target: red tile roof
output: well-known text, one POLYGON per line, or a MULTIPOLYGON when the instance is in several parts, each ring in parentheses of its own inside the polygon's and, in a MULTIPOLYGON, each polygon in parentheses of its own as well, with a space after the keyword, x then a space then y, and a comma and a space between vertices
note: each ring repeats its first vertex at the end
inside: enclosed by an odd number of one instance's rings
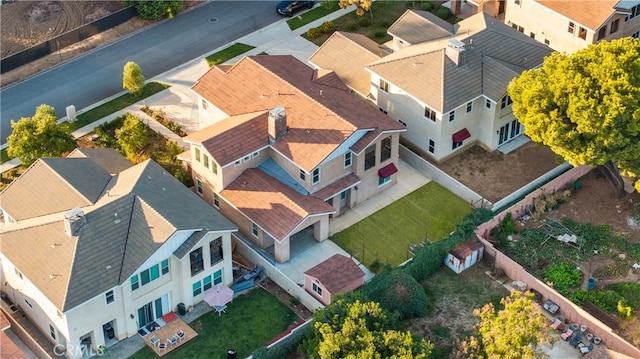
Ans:
POLYGON ((339 193, 343 191, 360 183, 361 181, 357 175, 353 174, 348 175, 335 181, 322 189, 309 195, 311 196, 325 201, 339 193))
MULTIPOLYGON (((246 57, 225 72, 215 67, 202 76, 193 87, 194 91, 230 116, 271 110, 279 106, 285 107, 288 131, 273 147, 307 171, 311 171, 357 130, 366 129, 377 129, 377 131, 405 131, 404 127, 392 120, 356 95, 350 92, 334 73, 317 72, 290 55, 274 56, 263 56, 246 57)), ((244 150, 245 154, 252 151, 244 150)))
POLYGON ((309 196, 305 196, 299 193, 258 169, 252 168, 246 170, 233 182, 222 191, 220 195, 275 239, 280 242, 289 236, 308 216, 335 213, 334 208, 321 200, 309 196))
POLYGON ((304 274, 317 278, 327 290, 333 294, 337 293, 346 288, 347 285, 357 279, 364 278, 365 274, 352 259, 340 254, 335 254, 330 258, 306 271, 304 274))
POLYGON ((452 249, 450 253, 458 259, 463 260, 472 253, 477 250, 484 247, 482 243, 478 241, 472 240, 474 241, 469 241, 459 244, 452 249))

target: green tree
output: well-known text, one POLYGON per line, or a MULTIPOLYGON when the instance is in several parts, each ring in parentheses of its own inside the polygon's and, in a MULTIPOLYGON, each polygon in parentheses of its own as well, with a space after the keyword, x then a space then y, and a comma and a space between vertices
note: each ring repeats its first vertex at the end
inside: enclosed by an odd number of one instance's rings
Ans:
POLYGON ((372 19, 373 15, 371 11, 372 0, 339 0, 339 4, 340 8, 344 9, 349 7, 353 5, 357 5, 356 11, 356 15, 359 16, 363 16, 366 11, 370 12, 372 19))
POLYGON ((548 321, 533 302, 533 293, 526 294, 516 291, 512 291, 510 296, 504 298, 500 301, 504 305, 504 309, 497 311, 492 303, 474 311, 474 315, 478 316, 481 321, 475 328, 476 333, 461 343, 454 354, 454 358, 477 358, 508 359, 543 358, 547 356, 538 348, 540 344, 550 343, 551 339, 548 329, 548 321))
POLYGON ((34 116, 25 118, 22 118, 18 121, 11 120, 12 133, 8 136, 7 141, 8 146, 7 151, 8 156, 18 158, 24 165, 29 166, 37 159, 43 157, 58 157, 72 150, 76 147, 76 142, 66 127, 57 124, 57 119, 55 115, 54 109, 51 105, 42 104, 36 108, 34 116))
POLYGON ((342 317, 335 316, 328 321, 323 322, 319 321, 314 323, 314 327, 320 334, 322 339, 319 343, 317 352, 320 359, 339 358, 428 358, 431 354, 433 345, 420 338, 415 337, 409 332, 397 331, 389 328, 389 320, 387 314, 377 302, 363 302, 357 301, 349 303, 339 303, 341 310, 347 310, 342 317))
POLYGON ((125 64, 123 71, 123 88, 129 91, 130 94, 137 96, 142 90, 144 86, 145 78, 139 65, 132 61, 130 61, 125 64))
POLYGON ((133 162, 140 162, 138 158, 148 141, 148 127, 136 116, 129 113, 124 114, 124 121, 123 126, 115 131, 116 140, 127 159, 133 162))
MULTIPOLYGON (((508 93, 513 101, 513 111, 517 119, 524 124, 526 133, 533 141, 545 144, 571 164, 601 165, 609 161, 614 162, 625 175, 640 177, 640 40, 628 37, 610 41, 603 41, 569 55, 556 52, 546 58, 541 67, 525 71, 508 85, 508 93)), ((634 186, 640 191, 640 180, 634 186)))
POLYGON ((165 16, 171 18, 179 13, 183 7, 183 0, 124 0, 122 2, 123 6, 135 6, 138 17, 145 20, 157 20, 165 16))

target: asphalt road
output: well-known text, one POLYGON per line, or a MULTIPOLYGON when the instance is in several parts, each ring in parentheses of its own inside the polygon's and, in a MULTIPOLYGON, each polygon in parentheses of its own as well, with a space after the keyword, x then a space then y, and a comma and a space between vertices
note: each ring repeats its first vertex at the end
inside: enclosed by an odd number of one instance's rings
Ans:
POLYGON ((72 104, 79 110, 110 96, 122 91, 122 71, 126 62, 133 61, 140 65, 146 78, 150 78, 211 51, 225 44, 281 19, 275 10, 276 2, 266 1, 213 1, 180 14, 174 18, 159 23, 104 47, 100 48, 18 83, 3 88, 0 92, 0 141, 3 145, 11 131, 10 120, 33 116, 36 106, 45 103, 55 107, 58 118, 66 116, 65 108, 72 104))

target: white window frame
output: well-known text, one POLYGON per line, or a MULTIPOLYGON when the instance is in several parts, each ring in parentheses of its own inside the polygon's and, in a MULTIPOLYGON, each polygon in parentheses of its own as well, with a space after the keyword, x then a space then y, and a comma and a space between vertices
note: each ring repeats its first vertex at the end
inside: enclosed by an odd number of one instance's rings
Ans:
POLYGON ((318 168, 314 169, 314 170, 312 173, 312 184, 316 184, 320 182, 321 180, 321 170, 319 166, 318 168))
POLYGON ((313 283, 312 281, 312 291, 316 293, 317 294, 322 297, 323 295, 323 291, 321 287, 314 281, 313 283))
POLYGON ((116 299, 115 298, 115 292, 112 290, 111 290, 105 293, 105 305, 108 306, 114 303, 115 303, 116 299), (111 301, 109 301, 109 298, 111 298, 111 301), (112 295, 109 295, 110 294, 112 295))
POLYGON ((570 21, 569 20, 568 28, 568 32, 573 35, 574 33, 575 35, 575 30, 576 26, 574 22, 570 21))
POLYGON ((434 140, 431 138, 429 138, 428 141, 428 152, 432 154, 435 154, 435 150, 436 146, 435 140, 434 140), (433 146, 432 144, 433 142, 433 146))
POLYGON ((391 181, 391 175, 388 176, 383 178, 384 177, 380 177, 377 179, 379 179, 378 183, 378 187, 381 187, 387 184, 391 181))
POLYGON ((449 112, 449 122, 451 122, 455 121, 455 110, 453 110, 449 112))
POLYGON ((252 234, 256 237, 258 237, 259 233, 258 226, 254 221, 252 224, 252 234))
POLYGON ((201 179, 200 178, 196 178, 196 187, 197 193, 201 196, 203 196, 203 184, 201 179))
POLYGON ((257 151, 252 154, 252 158, 255 158, 259 156, 260 155, 260 151, 257 151))
POLYGON ((490 99, 486 99, 485 102, 485 106, 487 109, 491 109, 491 101, 490 99))
POLYGON ((430 120, 435 123, 437 120, 437 115, 436 111, 427 106, 425 106, 424 109, 425 110, 424 117, 430 120))
POLYGON ((341 192, 340 195, 340 199, 341 201, 346 200, 347 196, 347 190, 345 190, 341 192))
POLYGON ((219 196, 218 194, 214 192, 213 197, 213 202, 214 208, 215 206, 218 210, 219 208, 219 196))
POLYGON ((301 181, 306 182, 306 172, 302 169, 300 169, 299 172, 299 176, 300 180, 303 180, 301 181))
POLYGON ((380 79, 379 86, 380 90, 381 90, 386 93, 389 93, 389 87, 390 89, 389 83, 381 78, 380 79))
POLYGON ((56 339, 56 331, 52 324, 49 324, 50 336, 55 342, 56 339))
POLYGON ((242 161, 240 160, 236 160, 234 163, 234 167, 237 167, 241 165, 242 161))
POLYGON ((343 163, 344 167, 342 168, 348 168, 352 166, 352 153, 353 152, 349 151, 344 154, 344 159, 343 163))
POLYGON ((466 105, 466 113, 469 113, 473 111, 473 101, 469 101, 466 105))

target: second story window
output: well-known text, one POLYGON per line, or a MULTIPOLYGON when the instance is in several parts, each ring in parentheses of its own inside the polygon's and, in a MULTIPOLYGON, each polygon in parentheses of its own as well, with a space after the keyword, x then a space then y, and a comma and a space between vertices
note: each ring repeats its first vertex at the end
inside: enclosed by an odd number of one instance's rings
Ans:
POLYGON ((299 173, 299 177, 302 181, 306 181, 306 174, 304 170, 300 169, 299 173))
POLYGON ((203 163, 205 168, 209 168, 209 159, 207 155, 205 154, 203 154, 203 163))
POLYGON ((473 108, 473 102, 468 102, 466 106, 466 112, 468 113, 472 112, 473 108))
POLYGON ((211 168, 213 173, 216 174, 218 173, 218 167, 216 163, 212 159, 211 164, 211 168))
POLYGON ((618 31, 619 23, 619 19, 615 19, 611 24, 610 33, 612 34, 618 31))
POLYGON ((573 22, 569 22, 568 28, 568 32, 572 34, 574 34, 575 30, 575 24, 573 22))
POLYGON ((365 150, 365 165, 364 169, 367 170, 374 167, 376 163, 376 146, 372 145, 365 150))
POLYGON ((190 253, 190 262, 191 276, 193 276, 203 271, 204 269, 204 265, 202 252, 202 247, 200 247, 190 253))
POLYGON ((501 109, 503 109, 507 106, 512 104, 512 101, 509 95, 507 95, 501 99, 501 109))
POLYGON ((349 152, 345 153, 344 158, 344 168, 346 168, 351 167, 352 163, 352 154, 350 150, 349 152))
POLYGON ((312 184, 315 184, 319 182, 320 180, 320 168, 317 168, 313 171, 312 176, 312 184))
POLYGON ((606 36, 606 32, 607 28, 608 27, 604 26, 599 29, 597 37, 597 40, 601 40, 606 36))
POLYGON ((213 196, 213 203, 216 208, 219 208, 219 197, 217 193, 214 193, 213 196))
POLYGON ((435 122, 436 120, 436 112, 428 107, 425 106, 425 109, 424 116, 435 122))
POLYGON ((196 179, 196 185, 197 191, 199 195, 203 195, 203 185, 201 180, 200 179, 196 179))
POLYGON ((488 98, 487 100, 486 98, 485 105, 487 109, 491 109, 491 102, 488 98))
POLYGON ((207 101, 203 99, 202 100, 202 108, 205 110, 207 110, 208 106, 207 101))
POLYGON ((453 122, 455 119, 455 110, 451 110, 453 111, 450 111, 449 116, 449 122, 453 122))
POLYGON ((214 265, 223 259, 222 238, 223 237, 219 237, 211 241, 209 246, 210 252, 210 261, 212 267, 214 265))
POLYGON ((258 227, 256 223, 253 223, 252 226, 252 234, 257 237, 259 232, 258 231, 258 227))
POLYGON ((105 300, 107 306, 115 301, 115 296, 113 290, 111 290, 105 294, 105 300))
POLYGON ((380 79, 380 89, 383 91, 388 93, 389 91, 389 84, 385 81, 382 79, 380 79))
POLYGON ((200 162, 201 159, 200 154, 200 150, 201 149, 197 148, 195 150, 195 157, 196 161, 200 162))
POLYGON ((381 142, 381 149, 380 160, 381 162, 385 161, 390 158, 391 158, 391 137, 386 137, 388 138, 384 138, 381 142))

